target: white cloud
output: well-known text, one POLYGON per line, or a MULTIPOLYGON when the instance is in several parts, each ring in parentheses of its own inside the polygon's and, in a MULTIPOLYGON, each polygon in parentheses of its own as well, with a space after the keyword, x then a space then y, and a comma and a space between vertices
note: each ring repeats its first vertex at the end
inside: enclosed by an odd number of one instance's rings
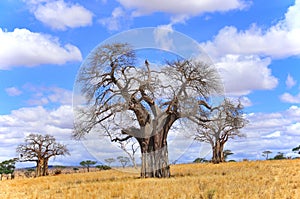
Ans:
POLYGON ((82 61, 82 56, 80 51, 77 47, 70 44, 66 44, 63 46, 60 44, 57 38, 45 34, 32 32, 26 29, 16 29, 12 32, 8 32, 4 31, 0 27, 0 69, 9 69, 16 66, 26 66, 30 67, 39 65, 44 64, 63 64, 69 61, 82 61))
POLYGON ((289 93, 285 93, 280 96, 281 101, 289 103, 294 103, 299 104, 300 102, 300 93, 296 95, 295 96, 289 93))
POLYGON ((288 134, 294 136, 299 136, 300 128, 300 122, 296 122, 298 123, 295 123, 287 127, 288 134))
POLYGON ((262 156, 262 152, 266 150, 270 150, 275 154, 278 152, 282 152, 286 154, 289 154, 293 148, 299 145, 300 140, 300 136, 299 132, 300 128, 300 108, 296 106, 292 106, 287 110, 282 112, 268 113, 253 113, 247 114, 247 119, 249 120, 249 124, 241 131, 246 134, 246 138, 237 139, 233 140, 229 140, 225 147, 235 152, 232 157, 236 156, 240 161, 242 156, 243 157, 251 159, 265 159, 262 156))
POLYGON ((160 48, 164 50, 169 51, 173 49, 174 49, 174 45, 172 37, 170 36, 173 32, 174 31, 171 24, 167 25, 162 25, 157 27, 154 31, 154 38, 156 43, 160 48))
POLYGON ((10 87, 5 89, 6 93, 10 96, 18 96, 22 94, 22 91, 15 87, 10 87))
POLYGON ((286 115, 287 115, 291 118, 292 118, 300 120, 300 107, 294 105, 292 106, 286 111, 286 115))
MULTIPOLYGON (((24 142, 24 138, 30 133, 47 134, 53 135, 57 140, 60 143, 66 144, 70 151, 71 155, 64 158, 59 158, 62 164, 72 165, 77 164, 83 159, 90 156, 87 152, 82 143, 71 139, 71 135, 73 126, 73 111, 72 106, 68 105, 64 105, 56 109, 48 110, 40 106, 34 107, 27 107, 15 110, 13 110, 10 114, 6 115, 0 115, 0 151, 4 152, 0 154, 0 161, 11 158, 16 157, 16 153, 15 150, 18 145, 24 142)), ((20 162, 19 166, 23 166, 27 164, 21 163, 20 162)))
MULTIPOLYGON (((300 25, 298 16, 300 12, 300 0, 296 0, 294 5, 290 6, 283 19, 276 24, 266 29, 262 29, 254 24, 247 30, 239 30, 235 27, 231 26, 227 26, 220 30, 218 34, 211 40, 200 44, 200 45, 205 51, 214 61, 219 68, 224 81, 226 91, 231 94, 242 95, 248 94, 254 90, 265 90, 274 89, 278 84, 278 79, 272 75, 272 71, 268 68, 273 58, 279 59, 291 56, 300 56, 300 50, 300 25)), ((299 102, 299 96, 293 96, 290 94, 286 93, 280 97, 283 101, 292 102, 299 102)), ((287 86, 292 86, 296 83, 290 77, 287 81, 287 86)))
POLYGON ((225 88, 226 93, 232 95, 245 95, 249 94, 253 90, 257 90, 272 89, 276 87, 278 83, 278 79, 271 75, 271 71, 268 67, 271 60, 267 58, 266 59, 262 59, 257 56, 247 56, 231 55, 227 55, 223 57, 215 64, 218 69, 223 81, 225 88))
POLYGON ((281 136, 281 132, 280 131, 276 131, 272 133, 264 136, 261 137, 263 138, 277 138, 281 136))
POLYGON ((24 90, 24 92, 27 91, 31 96, 31 98, 26 102, 30 105, 46 105, 50 103, 54 104, 67 105, 72 104, 72 91, 71 91, 61 88, 53 86, 54 87, 37 86, 29 84, 27 84, 23 86, 24 90))
POLYGON ((104 26, 107 27, 108 30, 112 31, 116 31, 120 29, 128 24, 130 20, 130 18, 127 14, 121 7, 116 7, 112 12, 112 13, 111 17, 105 18, 99 20, 99 23, 104 26))
POLYGON ((31 12, 35 15, 36 19, 40 21, 46 25, 54 29, 61 30, 65 30, 68 28, 84 27, 92 24, 92 20, 93 16, 92 12, 88 10, 79 4, 75 4, 67 3, 63 0, 56 0, 54 1, 48 0, 38 1, 27 1, 27 3, 30 7, 31 12))
POLYGON ((205 13, 206 12, 216 12, 218 11, 223 12, 235 9, 243 9, 248 5, 244 1, 238 0, 217 0, 213 1, 207 0, 184 0, 186 1, 179 0, 165 1, 155 0, 151 1, 143 0, 118 0, 124 7, 128 9, 133 10, 133 16, 137 16, 150 14, 156 12, 163 12, 170 13, 176 15, 188 15, 193 16, 205 13))
POLYGON ((210 56, 219 57, 223 56, 227 54, 241 54, 245 55, 252 54, 258 54, 266 56, 270 56, 274 58, 282 58, 292 56, 300 56, 300 37, 299 39, 300 32, 299 17, 298 18, 295 16, 299 16, 300 11, 300 0, 296 0, 294 5, 289 8, 283 20, 278 22, 277 24, 265 30, 258 27, 254 24, 250 29, 242 31, 238 31, 236 27, 228 26, 220 30, 213 40, 202 44, 203 48, 208 52, 210 56))
POLYGON ((166 1, 153 0, 155 1, 139 0, 118 0, 122 7, 116 7, 113 11, 111 17, 104 18, 99 20, 100 23, 105 26, 111 31, 115 31, 121 29, 124 25, 129 24, 132 18, 151 14, 157 12, 162 12, 170 14, 171 24, 183 23, 191 17, 203 14, 209 12, 224 12, 237 9, 241 10, 245 8, 250 4, 242 0, 217 0, 213 1, 205 0, 200 1, 198 0, 190 0, 182 1, 178 0, 166 1))
POLYGON ((290 74, 289 73, 285 82, 285 83, 288 89, 289 87, 289 89, 296 85, 297 81, 296 82, 290 74))

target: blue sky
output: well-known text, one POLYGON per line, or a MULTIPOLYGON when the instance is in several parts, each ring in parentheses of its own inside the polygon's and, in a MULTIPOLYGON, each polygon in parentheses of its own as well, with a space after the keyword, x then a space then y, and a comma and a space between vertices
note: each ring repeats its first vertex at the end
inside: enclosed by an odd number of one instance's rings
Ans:
MULTIPOLYGON (((0 161, 16 156, 15 151, 16 146, 23 141, 24 137, 32 132, 53 134, 60 141, 68 144, 72 155, 51 160, 57 164, 78 164, 82 159, 93 158, 81 143, 70 140, 72 128, 72 93, 75 77, 82 62, 92 49, 104 40, 120 32, 134 28, 153 27, 163 27, 170 32, 178 31, 197 41, 221 72, 227 96, 235 98, 241 98, 245 106, 246 115, 251 123, 242 131, 248 136, 240 140, 229 141, 226 147, 236 153, 231 157, 239 161, 244 158, 255 159, 262 159, 261 152, 265 150, 272 150, 274 155, 279 151, 289 155, 292 148, 300 144, 300 14, 300 0, 268 0, 264 1, 254 0, 204 0, 172 1, 120 0, 15 0, 1 0, 0 6, 0 161)), ((184 162, 199 156, 199 148, 195 147, 185 157, 184 162)))

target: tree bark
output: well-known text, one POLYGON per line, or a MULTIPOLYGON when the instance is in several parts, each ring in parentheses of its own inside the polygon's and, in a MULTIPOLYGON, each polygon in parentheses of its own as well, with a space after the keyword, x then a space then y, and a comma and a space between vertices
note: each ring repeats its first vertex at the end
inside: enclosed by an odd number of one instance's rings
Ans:
POLYGON ((224 147, 224 142, 223 144, 221 140, 217 140, 214 144, 213 149, 213 153, 212 162, 215 164, 217 164, 221 162, 225 162, 225 159, 223 151, 224 147))
POLYGON ((177 119, 175 115, 169 114, 163 124, 163 128, 158 130, 156 133, 152 134, 152 136, 148 138, 136 138, 139 142, 141 150, 142 157, 142 161, 141 176, 143 178, 151 177, 164 178, 170 177, 170 169, 168 155, 167 137, 169 130, 172 125, 177 119))
POLYGON ((48 158, 44 158, 43 163, 43 171, 42 175, 44 176, 49 175, 48 166, 48 161, 49 159, 48 158))
POLYGON ((145 140, 145 143, 149 140, 148 144, 143 144, 143 146, 141 146, 142 160, 141 176, 142 178, 153 177, 161 178, 170 177, 170 170, 168 157, 168 153, 167 142, 160 146, 155 146, 154 142, 161 141, 163 141, 160 139, 155 137, 161 137, 156 135, 145 140))
POLYGON ((44 159, 40 158, 37 160, 36 171, 36 177, 38 177, 42 176, 43 164, 43 160, 44 159))

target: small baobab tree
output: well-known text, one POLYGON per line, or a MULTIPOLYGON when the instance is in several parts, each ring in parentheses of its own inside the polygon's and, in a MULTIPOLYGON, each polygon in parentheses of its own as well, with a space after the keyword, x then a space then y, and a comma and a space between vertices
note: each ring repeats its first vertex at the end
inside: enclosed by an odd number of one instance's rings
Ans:
POLYGON ((177 120, 184 119, 192 121, 203 117, 204 109, 209 108, 208 101, 211 94, 220 92, 222 89, 219 76, 215 68, 208 64, 195 59, 188 60, 180 58, 167 61, 161 66, 152 67, 147 59, 144 64, 139 64, 135 53, 129 44, 121 43, 114 44, 107 44, 100 46, 93 51, 83 64, 79 72, 76 84, 78 85, 79 95, 85 97, 85 102, 75 107, 75 129, 72 135, 76 138, 80 138, 93 131, 99 132, 110 137, 112 142, 122 142, 127 140, 133 138, 138 142, 141 154, 141 177, 170 177, 170 172, 168 154, 167 140, 168 134, 171 128, 177 120))
POLYGON ((213 155, 212 156, 212 162, 214 163, 225 162, 224 151, 224 146, 228 139, 232 139, 236 137, 245 136, 239 130, 244 127, 248 121, 244 118, 243 111, 243 107, 240 101, 236 103, 228 99, 224 99, 224 101, 219 105, 213 108, 208 112, 207 117, 207 121, 203 122, 198 120, 199 127, 193 136, 196 141, 206 142, 210 144, 212 148, 213 155))
POLYGON ((36 177, 48 175, 48 162, 51 157, 53 157, 63 155, 69 155, 69 152, 66 146, 57 142, 54 136, 50 135, 30 134, 25 139, 25 143, 18 146, 16 150, 20 157, 19 161, 24 162, 36 162, 36 177))

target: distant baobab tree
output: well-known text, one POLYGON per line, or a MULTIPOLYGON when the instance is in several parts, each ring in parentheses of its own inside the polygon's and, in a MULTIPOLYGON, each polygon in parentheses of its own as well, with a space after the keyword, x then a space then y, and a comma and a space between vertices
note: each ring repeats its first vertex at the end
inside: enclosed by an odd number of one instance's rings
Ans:
POLYGON ((175 60, 169 60, 163 65, 159 67, 151 67, 150 61, 146 60, 142 65, 137 65, 137 58, 135 53, 130 45, 125 43, 116 43, 103 45, 94 50, 81 67, 77 80, 77 84, 80 88, 80 95, 86 99, 85 103, 75 108, 75 129, 72 136, 80 139, 93 130, 110 137, 112 142, 122 142, 127 140, 133 138, 138 142, 142 157, 141 173, 141 177, 170 177, 170 170, 168 156, 167 138, 171 128, 177 120, 187 120, 192 121, 206 120, 205 112, 210 108, 208 101, 209 97, 222 91, 219 75, 213 66, 195 59, 188 59, 179 58, 175 60))
POLYGON ((236 137, 244 136, 240 131, 248 122, 248 120, 244 118, 243 111, 243 107, 240 101, 236 103, 228 99, 224 99, 224 101, 219 105, 212 108, 207 117, 207 121, 204 122, 198 119, 199 127, 197 130, 192 136, 195 140, 202 142, 206 142, 211 145, 213 154, 212 158, 212 162, 215 163, 225 162, 224 146, 227 141, 236 137))
POLYGON ((29 134, 25 139, 25 143, 18 146, 16 150, 19 155, 19 161, 24 162, 36 162, 36 177, 48 175, 48 162, 51 157, 53 157, 61 155, 69 155, 69 152, 66 146, 66 145, 61 144, 56 142, 56 139, 51 135, 29 134))

